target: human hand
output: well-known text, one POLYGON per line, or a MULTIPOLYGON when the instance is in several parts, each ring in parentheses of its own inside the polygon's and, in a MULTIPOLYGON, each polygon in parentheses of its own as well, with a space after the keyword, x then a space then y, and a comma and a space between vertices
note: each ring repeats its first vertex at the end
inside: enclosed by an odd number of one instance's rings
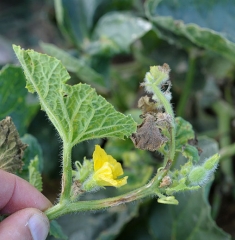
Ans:
POLYGON ((13 240, 45 240, 47 236, 49 229, 49 222, 46 216, 41 212, 52 206, 49 200, 36 189, 26 181, 20 178, 15 175, 8 173, 0 169, 0 214, 12 214, 0 223, 0 239, 13 240))

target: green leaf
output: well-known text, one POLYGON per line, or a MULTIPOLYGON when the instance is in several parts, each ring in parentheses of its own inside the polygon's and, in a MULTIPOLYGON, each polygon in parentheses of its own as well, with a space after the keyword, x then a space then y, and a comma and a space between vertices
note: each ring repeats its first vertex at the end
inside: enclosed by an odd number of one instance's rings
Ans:
POLYGON ((148 0, 146 3, 146 13, 148 17, 153 23, 158 36, 166 40, 171 43, 175 43, 183 47, 192 47, 194 44, 198 46, 215 52, 225 57, 234 63, 235 61, 235 46, 234 17, 233 12, 235 9, 235 1, 200 1, 194 0, 185 2, 183 1, 177 1, 167 0, 163 1, 159 0, 148 0))
POLYGON ((94 16, 97 8, 102 2, 102 0, 78 0, 80 1, 72 0, 54 0, 56 14, 56 18, 60 29, 64 35, 71 42, 77 46, 81 46, 83 42, 89 38, 91 30, 93 26, 94 16))
POLYGON ((167 195, 171 195, 177 192, 189 191, 189 190, 193 191, 191 190, 196 190, 200 189, 200 186, 190 186, 186 185, 186 178, 182 178, 182 179, 174 181, 172 185, 171 187, 170 185, 170 187, 166 189, 166 193, 167 195))
POLYGON ((36 157, 32 160, 31 161, 28 168, 29 170, 29 183, 39 190, 40 191, 42 191, 42 179, 39 169, 39 161, 38 156, 34 156, 36 157))
POLYGON ((78 78, 87 83, 94 85, 98 90, 102 92, 106 92, 107 90, 105 87, 105 83, 103 77, 98 73, 91 68, 83 61, 72 56, 63 50, 53 45, 54 44, 41 43, 40 45, 44 51, 45 53, 58 59, 61 60, 62 63, 66 68, 69 71, 76 74, 78 78))
POLYGON ((177 198, 180 204, 176 206, 155 204, 151 210, 149 222, 150 231, 152 235, 153 239, 176 239, 193 240, 203 239, 224 240, 232 239, 229 235, 219 228, 218 228, 213 220, 210 215, 210 206, 208 202, 205 198, 204 188, 200 190, 194 191, 189 194, 178 194, 177 198))
POLYGON ((31 99, 28 98, 28 94, 25 88, 25 77, 23 73, 22 68, 14 66, 8 65, 3 68, 0 72, 0 120, 7 116, 11 116, 20 134, 21 135, 25 133, 28 126, 32 120, 38 109, 38 104, 31 95, 31 99))
POLYGON ((79 84, 72 86, 65 84, 68 79, 70 78, 68 73, 59 60, 30 50, 26 51, 15 45, 14 48, 15 52, 24 70, 27 80, 27 84, 26 86, 30 92, 37 92, 42 108, 47 114, 49 118, 59 133, 64 142, 69 143, 73 146, 82 141, 90 139, 108 137, 116 137, 124 139, 125 136, 127 136, 136 131, 136 124, 130 116, 126 116, 118 112, 102 97, 96 94, 95 90, 85 84, 79 84))
POLYGON ((195 147, 191 145, 187 144, 182 148, 182 150, 181 151, 184 157, 187 158, 191 161, 198 162, 199 160, 199 156, 198 149, 195 147))
POLYGON ((195 134, 194 132, 191 124, 180 117, 176 117, 175 119, 176 129, 176 151, 180 152, 187 158, 194 161, 194 162, 198 162, 199 160, 199 158, 198 149, 192 145, 188 144, 189 140, 194 140, 195 138, 195 134))
POLYGON ((141 37, 152 28, 152 24, 142 18, 134 16, 129 13, 110 12, 104 15, 99 21, 94 31, 92 39, 99 42, 93 42, 93 47, 92 51, 95 52, 103 51, 105 55, 111 55, 123 52, 129 52, 130 45, 135 41, 141 37), (95 50, 93 49, 98 48, 95 50))
POLYGON ((50 223, 50 233, 48 233, 57 239, 63 240, 67 240, 68 238, 63 232, 62 228, 61 227, 57 221, 53 220, 50 223))
POLYGON ((195 134, 194 132, 191 124, 182 118, 181 117, 177 117, 175 118, 176 130, 176 148, 179 149, 188 142, 188 140, 194 139, 195 138, 195 134))
MULTIPOLYGON (((195 134, 191 124, 182 118, 181 117, 177 117, 175 118, 176 132, 176 151, 182 153, 182 155, 190 160, 194 160, 192 161, 197 162, 199 161, 199 155, 197 147, 193 146, 194 145, 189 144, 189 140, 196 141, 195 138, 195 134)), ((166 153, 166 149, 164 146, 158 150, 162 153, 166 153)), ((165 130, 163 132, 167 137, 168 132, 165 130)), ((168 144, 165 145, 168 146, 168 144)))
POLYGON ((16 171, 21 169, 23 164, 22 159, 24 152, 24 151, 27 146, 27 145, 22 143, 16 128, 10 117, 6 117, 4 120, 0 121, 0 169, 13 173, 17 172, 16 171))

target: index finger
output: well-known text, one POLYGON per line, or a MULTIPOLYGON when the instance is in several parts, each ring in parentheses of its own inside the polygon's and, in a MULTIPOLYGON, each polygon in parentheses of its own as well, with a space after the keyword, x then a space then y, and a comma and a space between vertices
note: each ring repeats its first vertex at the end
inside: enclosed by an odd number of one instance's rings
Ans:
POLYGON ((52 206, 51 202, 41 193, 28 182, 13 174, 0 170, 0 213, 6 214, 10 214, 19 210, 30 207, 39 209, 39 210, 43 211, 52 206))

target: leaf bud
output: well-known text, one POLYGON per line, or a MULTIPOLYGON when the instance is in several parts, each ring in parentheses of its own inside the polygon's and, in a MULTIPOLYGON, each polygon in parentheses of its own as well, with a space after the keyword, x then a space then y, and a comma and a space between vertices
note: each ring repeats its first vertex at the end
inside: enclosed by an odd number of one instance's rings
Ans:
POLYGON ((218 165, 219 159, 219 154, 216 154, 210 157, 211 158, 206 159, 202 165, 193 167, 191 171, 188 176, 189 184, 194 186, 197 185, 203 185, 207 183, 211 176, 214 172, 218 165))

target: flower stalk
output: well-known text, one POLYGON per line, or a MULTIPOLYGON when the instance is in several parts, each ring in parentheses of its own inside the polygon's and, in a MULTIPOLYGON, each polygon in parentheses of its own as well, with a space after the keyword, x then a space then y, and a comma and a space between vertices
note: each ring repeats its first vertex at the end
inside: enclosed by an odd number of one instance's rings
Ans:
POLYGON ((163 169, 162 171, 158 171, 158 172, 154 178, 147 184, 146 185, 125 194, 120 195, 116 197, 109 198, 98 200, 81 201, 65 203, 60 201, 58 204, 47 210, 46 211, 45 213, 49 219, 50 220, 57 218, 68 213, 84 211, 98 210, 110 207, 118 206, 118 205, 134 201, 152 195, 156 195, 159 197, 163 196, 162 195, 160 191, 156 191, 156 185, 157 187, 160 183, 162 179, 167 173, 168 169, 163 169))

